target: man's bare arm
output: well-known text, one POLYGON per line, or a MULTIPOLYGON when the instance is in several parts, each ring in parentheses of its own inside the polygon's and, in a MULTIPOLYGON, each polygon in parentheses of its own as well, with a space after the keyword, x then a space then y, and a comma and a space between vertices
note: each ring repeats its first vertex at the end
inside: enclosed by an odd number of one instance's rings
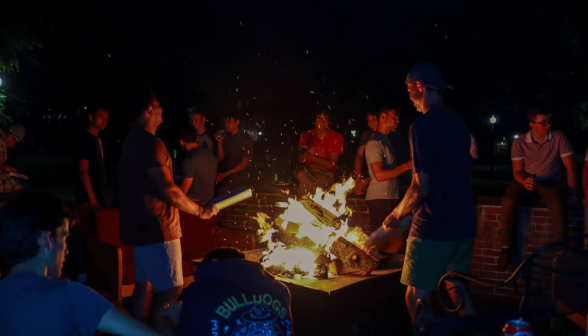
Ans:
POLYGON ((218 213, 218 211, 215 206, 205 209, 198 204, 190 200, 177 185, 174 185, 170 170, 167 168, 160 167, 149 169, 148 172, 149 177, 155 188, 163 199, 170 205, 176 207, 185 212, 196 215, 204 219, 207 219, 218 213))
POLYGON ((383 161, 376 162, 370 163, 371 168, 375 178, 379 182, 393 179, 401 175, 405 172, 411 169, 411 160, 394 168, 390 169, 384 169, 383 166, 384 165, 383 161))
POLYGON ((193 182, 193 178, 182 178, 182 179, 179 186, 182 191, 185 195, 188 192, 193 182))
POLYGON ((577 188, 577 179, 576 164, 574 159, 574 155, 569 155, 562 158, 563 163, 566 169, 567 174, 567 183, 570 189, 570 195, 572 196, 576 196, 577 188))
POLYGON ((0 171, 4 171, 15 172, 16 174, 17 170, 15 167, 13 167, 9 166, 2 162, 0 162, 0 171))
POLYGON ((111 308, 103 315, 97 328, 100 331, 111 334, 115 334, 123 336, 130 336, 134 335, 139 336, 160 336, 161 334, 152 329, 145 324, 128 315, 121 312, 115 308, 111 308))
POLYGON ((299 162, 305 162, 309 156, 310 155, 307 148, 303 146, 299 146, 298 151, 298 158, 299 162))
MULTIPOLYGON (((217 157, 219 162, 224 160, 225 154, 225 153, 222 146, 222 139, 219 139, 217 149, 217 157)), ((223 137, 224 139, 224 136, 223 137)))
POLYGON ((247 166, 250 161, 250 159, 248 158, 243 158, 241 163, 239 163, 239 164, 223 174, 225 174, 225 177, 243 170, 247 168, 247 166))
POLYGON ((528 183, 527 178, 528 177, 524 171, 524 164, 523 160, 514 160, 512 161, 513 171, 513 176, 515 180, 524 186, 528 183))
POLYGON ((329 152, 329 159, 327 159, 314 155, 310 157, 314 162, 327 169, 331 169, 335 166, 336 166, 338 159, 340 155, 339 153, 335 153, 331 152, 330 154, 329 152))
POLYGON ((364 146, 359 146, 356 152, 354 166, 356 177, 358 177, 362 175, 362 170, 364 154, 365 154, 366 145, 362 145, 364 146))
POLYGON ((419 206, 423 199, 428 195, 430 188, 430 183, 431 175, 419 173, 413 175, 412 183, 403 199, 400 203, 387 217, 382 224, 385 230, 389 232, 395 229, 399 224, 401 219, 408 215, 419 206))
POLYGON ((79 177, 81 181, 89 200, 92 207, 96 207, 100 206, 95 195, 88 172, 89 168, 89 161, 84 159, 79 161, 78 166, 79 177))

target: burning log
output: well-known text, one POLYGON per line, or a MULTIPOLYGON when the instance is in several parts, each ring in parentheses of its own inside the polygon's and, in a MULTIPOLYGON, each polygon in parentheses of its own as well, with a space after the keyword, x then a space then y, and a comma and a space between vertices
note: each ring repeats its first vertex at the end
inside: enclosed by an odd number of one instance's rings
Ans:
POLYGON ((307 198, 303 198, 299 200, 299 201, 307 211, 317 218, 318 221, 324 225, 338 229, 341 227, 341 220, 329 211, 323 208, 323 207, 312 200, 307 198))
POLYGON ((293 270, 289 270, 284 267, 285 266, 277 265, 267 266, 266 270, 270 273, 276 276, 289 279, 293 279, 297 276, 295 275, 305 276, 309 274, 308 272, 305 272, 296 267, 295 266, 293 270))
POLYGON ((278 226, 276 232, 272 234, 272 240, 282 242, 287 248, 294 247, 298 247, 313 250, 316 244, 310 238, 306 237, 299 238, 294 234, 289 232, 278 226))
POLYGON ((297 234, 298 233, 297 229, 299 225, 298 224, 289 222, 285 230, 282 226, 283 220, 279 218, 275 222, 275 230, 277 231, 272 234, 272 241, 277 242, 275 241, 282 242, 287 248, 294 247, 299 247, 308 249, 312 251, 316 244, 308 237, 298 237, 297 234))
POLYGON ((351 268, 355 270, 364 276, 368 275, 378 266, 379 262, 363 250, 353 244, 342 237, 339 237, 333 244, 329 251, 340 259, 344 267, 351 268))

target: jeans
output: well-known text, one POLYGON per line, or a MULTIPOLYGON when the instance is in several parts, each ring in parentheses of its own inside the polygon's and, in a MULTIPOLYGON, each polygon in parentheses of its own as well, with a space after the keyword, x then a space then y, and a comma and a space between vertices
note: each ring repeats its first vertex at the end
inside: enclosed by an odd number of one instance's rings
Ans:
POLYGON ((521 184, 515 180, 508 187, 502 202, 501 219, 500 227, 501 229, 501 238, 502 246, 511 246, 516 232, 515 226, 516 216, 520 201, 530 196, 536 191, 539 195, 546 203, 551 215, 551 223, 553 227, 554 242, 567 238, 568 229, 567 228, 568 217, 567 210, 565 203, 569 190, 568 186, 560 181, 538 181, 535 185, 535 191, 529 191, 521 184))
POLYGON ((298 197, 302 197, 311 194, 315 194, 316 189, 319 187, 325 190, 329 187, 334 183, 334 178, 333 174, 325 169, 323 169, 309 165, 305 164, 299 166, 294 170, 294 174, 298 180, 299 184, 298 186, 297 193, 298 197))

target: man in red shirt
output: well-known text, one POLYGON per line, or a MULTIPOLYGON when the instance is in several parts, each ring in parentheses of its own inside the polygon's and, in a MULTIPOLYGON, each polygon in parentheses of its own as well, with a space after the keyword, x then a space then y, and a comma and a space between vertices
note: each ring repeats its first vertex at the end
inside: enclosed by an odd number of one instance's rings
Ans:
POLYGON ((335 173, 339 156, 343 153, 343 139, 342 135, 329 129, 330 123, 329 115, 327 111, 318 111, 314 113, 313 122, 316 128, 300 134, 298 158, 302 165, 298 166, 294 172, 299 182, 298 191, 298 197, 300 197, 315 193, 317 186, 325 190, 335 181, 335 173))

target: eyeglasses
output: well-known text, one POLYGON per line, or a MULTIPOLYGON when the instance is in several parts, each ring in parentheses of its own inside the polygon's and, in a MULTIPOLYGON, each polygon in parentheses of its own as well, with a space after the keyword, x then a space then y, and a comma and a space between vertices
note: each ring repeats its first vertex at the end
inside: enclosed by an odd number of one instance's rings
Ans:
POLYGON ((541 122, 533 122, 534 124, 538 124, 542 126, 545 126, 547 124, 552 125, 552 120, 545 120, 541 122))
POLYGON ((316 120, 315 118, 316 122, 327 122, 330 120, 327 118, 316 118, 316 120))

